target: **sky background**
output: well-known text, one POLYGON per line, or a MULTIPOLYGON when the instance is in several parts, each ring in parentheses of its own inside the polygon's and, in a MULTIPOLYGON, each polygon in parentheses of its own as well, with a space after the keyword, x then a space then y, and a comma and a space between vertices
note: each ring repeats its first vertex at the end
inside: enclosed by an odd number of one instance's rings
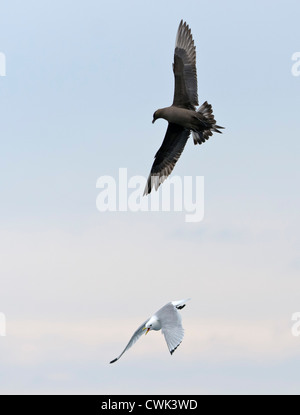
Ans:
POLYGON ((299 50, 299 1, 176 1, 48 1, 1 1, 0 30, 0 51, 6 55, 6 77, 0 77, 0 187, 0 311, 6 315, 7 337, 0 337, 0 393, 5 394, 235 394, 298 394, 300 386, 300 337, 292 337, 292 314, 300 310, 300 206, 299 183, 300 148, 299 139, 300 78, 292 75, 292 55, 299 50), (166 123, 163 119, 152 125, 152 114, 157 109, 171 104, 173 97, 172 65, 176 33, 181 18, 190 25, 196 45, 199 101, 212 103, 217 123, 226 127, 222 136, 215 133, 204 145, 195 147, 190 139, 174 171, 175 175, 205 176, 205 217, 201 223, 185 223, 183 212, 101 213, 96 209, 97 179, 105 174, 118 178, 118 168, 127 168, 129 176, 148 176, 154 156, 165 134, 166 123), (182 314, 186 338, 171 358, 160 332, 144 336, 115 365, 108 365, 124 348, 135 329, 166 302, 192 297, 182 314))

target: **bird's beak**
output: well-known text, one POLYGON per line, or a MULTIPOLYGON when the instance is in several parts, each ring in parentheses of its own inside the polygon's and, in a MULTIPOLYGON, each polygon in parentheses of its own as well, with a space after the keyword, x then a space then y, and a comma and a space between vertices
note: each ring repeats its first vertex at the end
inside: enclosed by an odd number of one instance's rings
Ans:
POLYGON ((147 335, 147 334, 150 330, 150 328, 148 328, 144 327, 143 330, 147 330, 146 331, 145 335, 147 335))

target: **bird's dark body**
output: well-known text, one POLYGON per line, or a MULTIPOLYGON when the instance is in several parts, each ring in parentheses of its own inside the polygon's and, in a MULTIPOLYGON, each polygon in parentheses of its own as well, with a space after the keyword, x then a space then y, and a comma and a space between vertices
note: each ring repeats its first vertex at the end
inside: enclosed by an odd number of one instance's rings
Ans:
POLYGON ((194 110, 172 106, 156 111, 157 118, 163 118, 169 122, 176 124, 188 130, 191 130, 197 132, 202 132, 212 127, 212 125, 206 117, 201 113, 194 110))

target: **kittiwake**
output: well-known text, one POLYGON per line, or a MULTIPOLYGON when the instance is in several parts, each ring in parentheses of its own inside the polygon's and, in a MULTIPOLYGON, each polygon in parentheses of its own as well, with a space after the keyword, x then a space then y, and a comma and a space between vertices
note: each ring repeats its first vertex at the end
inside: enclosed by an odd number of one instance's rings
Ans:
POLYGON ((181 323, 181 314, 177 311, 182 309, 190 299, 185 299, 187 300, 173 301, 168 303, 156 312, 152 317, 148 319, 137 329, 133 335, 125 348, 121 354, 116 358, 109 363, 113 363, 120 359, 121 356, 140 338, 143 333, 147 334, 149 331, 153 330, 157 331, 161 329, 166 341, 169 350, 171 354, 175 351, 182 341, 184 336, 184 330, 181 323))

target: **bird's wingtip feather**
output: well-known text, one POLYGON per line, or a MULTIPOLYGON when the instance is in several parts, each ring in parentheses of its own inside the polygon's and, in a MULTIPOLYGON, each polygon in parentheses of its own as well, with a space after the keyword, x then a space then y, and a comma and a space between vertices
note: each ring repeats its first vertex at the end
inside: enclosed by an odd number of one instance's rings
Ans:
POLYGON ((170 354, 173 355, 173 354, 178 347, 179 347, 182 342, 180 342, 176 347, 171 350, 170 349, 170 354))

